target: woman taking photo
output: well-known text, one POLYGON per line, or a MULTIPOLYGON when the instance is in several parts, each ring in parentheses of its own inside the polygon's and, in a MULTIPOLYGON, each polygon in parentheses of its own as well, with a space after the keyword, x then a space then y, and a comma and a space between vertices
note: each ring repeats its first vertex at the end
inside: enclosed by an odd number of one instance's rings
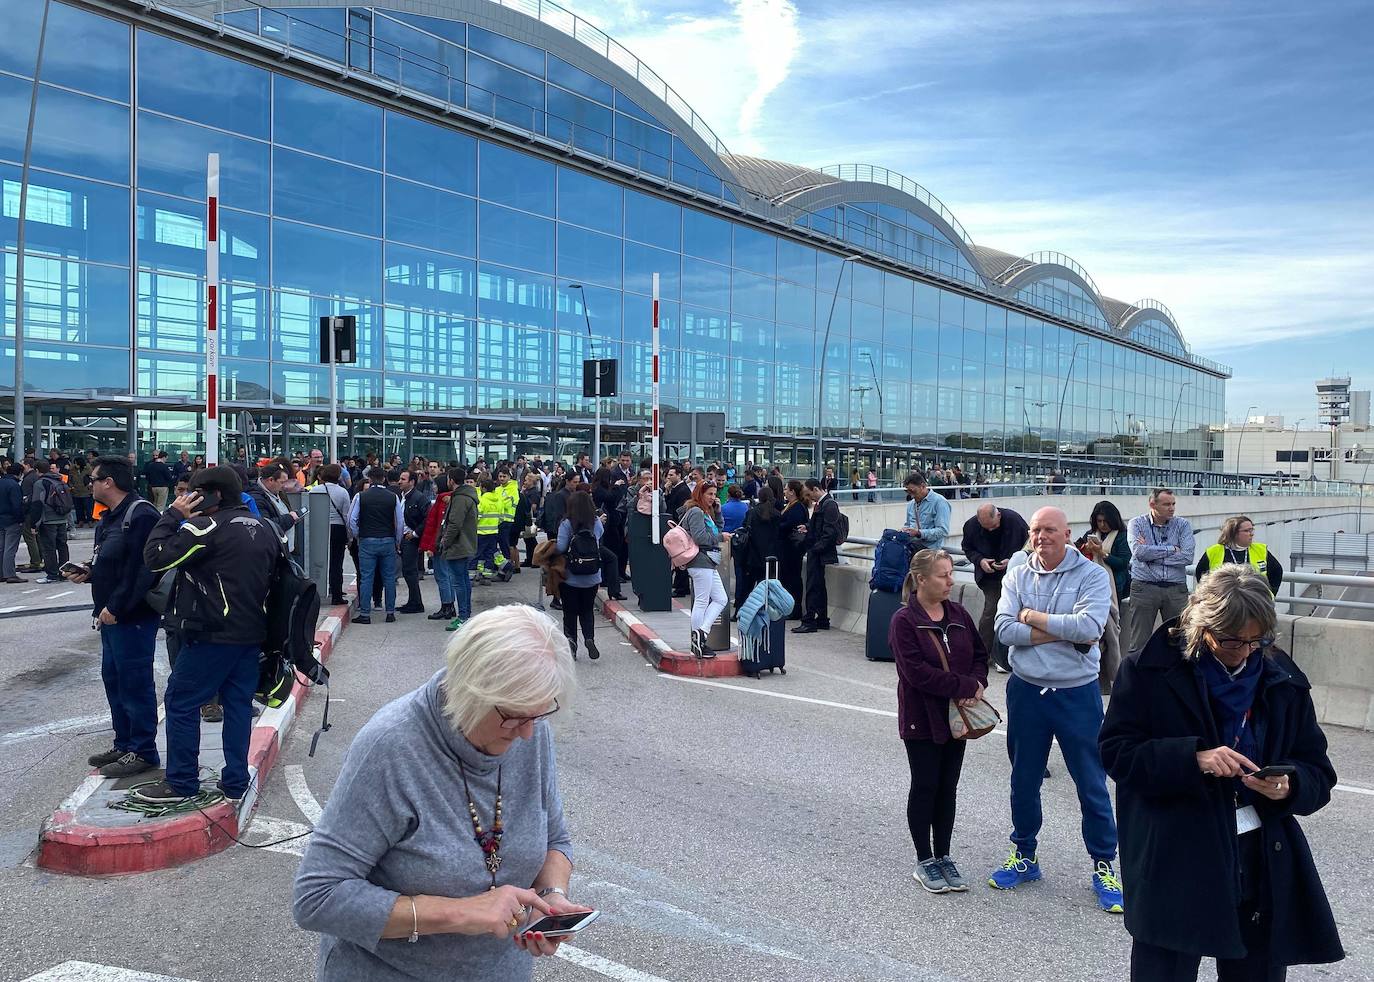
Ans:
POLYGON ((568 700, 573 683, 572 664, 552 619, 525 606, 503 606, 478 614, 459 630, 447 647, 445 667, 418 689, 385 706, 362 728, 345 757, 340 777, 309 842, 295 879, 293 913, 299 927, 322 934, 316 976, 323 982, 365 980, 529 980, 534 956, 553 955, 559 942, 521 931, 541 914, 587 910, 568 901, 572 846, 564 818, 549 718, 568 700))
POLYGON ((948 599, 954 582, 952 558, 944 550, 923 549, 913 557, 903 590, 905 605, 894 615, 889 630, 889 643, 898 671, 898 725, 909 763, 911 779, 906 816, 917 855, 917 865, 912 877, 929 893, 964 892, 968 886, 950 855, 957 791, 967 741, 952 739, 947 716, 951 699, 970 706, 982 697, 987 681, 988 657, 973 619, 963 606, 948 599))
POLYGON ((1330 963, 1345 956, 1308 844, 1295 816, 1311 815, 1326 805, 1337 778, 1327 754, 1327 740, 1317 723, 1308 680, 1288 655, 1273 646, 1275 607, 1265 578, 1247 566, 1228 564, 1210 573, 1197 587, 1178 621, 1159 628, 1139 655, 1123 662, 1100 735, 1101 760, 1117 786, 1117 810, 1127 929, 1132 936, 1131 979, 1152 982, 1195 981, 1202 956, 1217 958, 1219 980, 1284 980, 1288 965, 1330 963))
POLYGON ((798 526, 806 526, 809 516, 803 494, 804 487, 801 481, 794 479, 787 482, 782 496, 783 510, 780 520, 780 578, 784 588, 796 601, 793 611, 787 618, 800 620, 803 612, 803 549, 804 533, 797 532, 798 526))
POLYGON ((1130 572, 1131 550, 1124 523, 1116 506, 1107 499, 1095 504, 1089 520, 1090 529, 1076 544, 1086 557, 1105 567, 1112 576, 1114 599, 1100 646, 1099 685, 1101 693, 1109 696, 1123 654, 1121 647, 1121 626, 1124 620, 1130 589, 1130 572))
POLYGON ((691 651, 697 658, 714 658, 717 653, 707 643, 708 632, 727 603, 727 594, 717 569, 721 556, 719 550, 720 536, 718 494, 709 481, 700 481, 680 511, 680 523, 699 548, 697 555, 687 564, 686 571, 690 579, 693 597, 691 620, 691 651))
POLYGON ((594 661, 600 657, 594 638, 596 596, 602 582, 600 546, 605 527, 596 514, 591 495, 585 491, 575 491, 568 496, 566 515, 558 525, 556 536, 558 552, 566 558, 567 575, 560 588, 564 630, 573 660, 577 658, 577 631, 580 623, 588 657, 594 661))

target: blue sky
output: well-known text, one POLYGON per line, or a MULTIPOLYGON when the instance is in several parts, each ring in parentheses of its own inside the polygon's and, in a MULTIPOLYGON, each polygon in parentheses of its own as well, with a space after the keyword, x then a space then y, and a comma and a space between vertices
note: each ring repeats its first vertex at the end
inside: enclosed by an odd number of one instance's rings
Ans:
POLYGON ((731 150, 816 166, 852 162, 881 164, 915 179, 943 200, 978 242, 1015 253, 1057 249, 1081 262, 1105 294, 1128 302, 1151 296, 1171 307, 1194 351, 1235 368, 1228 386, 1228 417, 1239 419, 1251 403, 1292 420, 1316 414, 1312 380, 1335 370, 1353 375, 1356 388, 1374 387, 1374 24, 1368 2, 1104 2, 928 2, 873 0, 564 0, 628 47, 683 95, 731 150))

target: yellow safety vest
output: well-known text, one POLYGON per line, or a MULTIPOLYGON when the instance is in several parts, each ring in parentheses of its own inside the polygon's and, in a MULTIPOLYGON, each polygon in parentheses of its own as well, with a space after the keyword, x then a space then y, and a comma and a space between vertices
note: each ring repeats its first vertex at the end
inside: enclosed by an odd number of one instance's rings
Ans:
MULTIPOLYGON (((1258 572, 1264 575, 1267 571, 1267 547, 1262 543, 1255 542, 1250 545, 1248 552, 1248 559, 1251 566, 1258 572)), ((1205 554, 1208 560, 1208 571, 1218 569, 1226 560, 1226 547, 1218 543, 1209 547, 1205 554)))
POLYGON ((494 535, 498 533, 500 524, 505 518, 505 496, 499 491, 492 491, 481 494, 478 507, 477 535, 494 535))
POLYGON ((519 485, 514 481, 509 481, 497 489, 505 501, 506 521, 513 520, 517 507, 519 498, 519 485))

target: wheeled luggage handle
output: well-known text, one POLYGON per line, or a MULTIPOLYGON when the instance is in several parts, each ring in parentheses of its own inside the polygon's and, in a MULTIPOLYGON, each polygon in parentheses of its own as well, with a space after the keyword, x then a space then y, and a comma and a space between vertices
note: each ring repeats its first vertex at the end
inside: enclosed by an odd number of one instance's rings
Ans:
POLYGON ((775 580, 779 579, 779 559, 775 556, 765 557, 765 580, 775 580))

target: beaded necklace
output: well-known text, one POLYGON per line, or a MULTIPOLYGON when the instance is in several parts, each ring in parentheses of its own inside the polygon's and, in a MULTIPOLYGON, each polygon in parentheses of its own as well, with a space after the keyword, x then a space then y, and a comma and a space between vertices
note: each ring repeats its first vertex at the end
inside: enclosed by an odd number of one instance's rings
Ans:
POLYGON ((465 767, 460 759, 459 763, 470 817, 474 832, 474 840, 482 851, 486 868, 491 878, 491 888, 496 889, 496 876, 502 862, 499 850, 503 834, 501 782, 501 768, 498 767, 497 791, 494 806, 491 830, 483 830, 469 787, 465 767))

